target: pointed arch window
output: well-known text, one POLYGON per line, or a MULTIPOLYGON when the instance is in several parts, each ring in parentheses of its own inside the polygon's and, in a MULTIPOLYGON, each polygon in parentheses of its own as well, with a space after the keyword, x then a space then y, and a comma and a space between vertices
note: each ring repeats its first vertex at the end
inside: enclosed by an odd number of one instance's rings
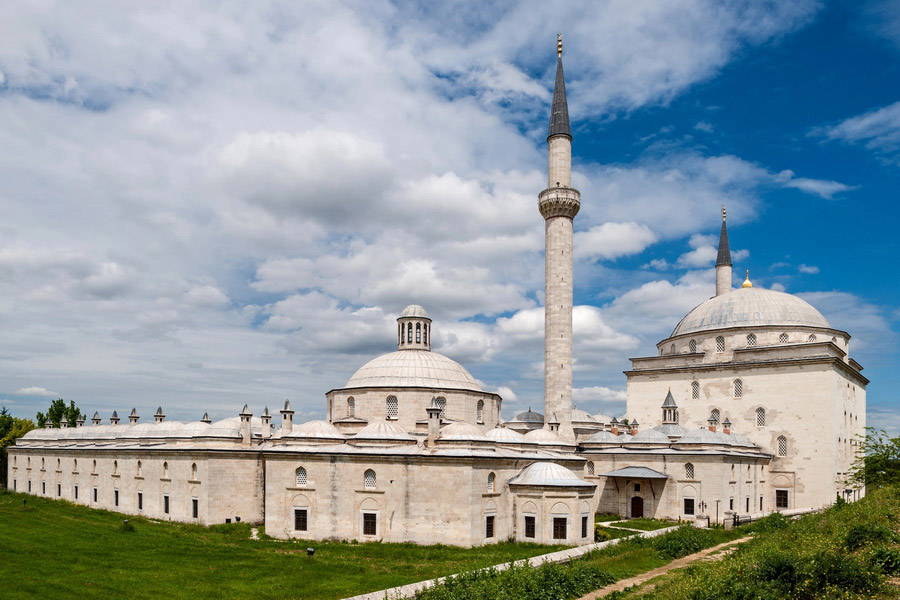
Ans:
POLYGON ((407 323, 407 343, 412 343, 412 330, 411 323, 407 323))
POLYGON ((735 379, 733 383, 733 394, 735 398, 739 398, 743 397, 744 388, 743 383, 741 379, 735 379))
POLYGON ((676 352, 676 347, 674 343, 673 343, 670 348, 670 354, 675 354, 676 352))
POLYGON ((399 326, 399 343, 400 345, 404 345, 405 341, 405 330, 406 324, 402 322, 399 326))
POLYGON ((437 397, 435 400, 436 404, 441 410, 440 414, 440 418, 445 418, 446 408, 446 398, 442 397, 437 397))
POLYGON ((198 479, 198 468, 196 463, 193 463, 191 467, 191 476, 193 481, 197 481, 198 479))
POLYGON ((398 404, 398 400, 396 396, 388 396, 386 400, 386 411, 387 419, 393 420, 398 418, 399 409, 398 404))
POLYGON ((351 396, 347 401, 347 413, 348 417, 355 417, 355 398, 351 396))
POLYGON ((747 346, 756 346, 757 344, 757 338, 755 334, 751 333, 746 336, 747 346))
POLYGON ((169 472, 168 463, 164 461, 163 466, 163 477, 167 479, 169 478, 169 472))
POLYGON ((295 474, 295 478, 296 486, 301 487, 307 485, 308 479, 307 471, 303 466, 296 468, 295 474))
POLYGON ((493 493, 495 490, 495 484, 496 476, 492 471, 488 476, 486 489, 488 493, 493 493))
POLYGON ((428 338, 428 324, 426 323, 424 324, 423 325, 423 341, 424 345, 429 343, 428 338))
POLYGON ((716 339, 716 352, 719 353, 723 353, 725 350, 725 340, 724 336, 718 336, 716 339))
POLYGON ((817 340, 816 336, 814 334, 810 334, 807 341, 811 343, 814 342, 818 341, 817 340))
POLYGON ((758 427, 762 427, 766 425, 766 412, 764 408, 761 407, 756 409, 756 423, 758 427))
POLYGON ((720 410, 716 408, 715 408, 711 411, 711 415, 710 418, 717 424, 720 420, 720 410))
POLYGON ((689 349, 691 353, 696 353, 697 351, 697 344, 696 340, 692 339, 691 339, 689 343, 689 349))
POLYGON ((421 338, 421 323, 416 323, 415 334, 416 340, 416 344, 421 343, 422 339, 421 338))
POLYGON ((364 474, 364 487, 368 489, 372 489, 376 488, 377 480, 375 471, 371 469, 367 469, 364 474))
POLYGON ((692 399, 700 399, 700 385, 698 381, 693 381, 691 384, 691 395, 692 399))
POLYGON ((593 461, 588 461, 586 466, 587 468, 587 473, 590 477, 591 476, 595 475, 595 465, 593 461))
POLYGON ((685 475, 686 479, 695 479, 695 471, 693 463, 685 463, 685 475))
POLYGON ((787 333, 781 333, 779 336, 779 343, 788 343, 789 339, 789 337, 787 333))
POLYGON ((483 400, 478 400, 476 408, 476 419, 477 423, 482 424, 484 421, 483 415, 484 409, 484 404, 483 400))
POLYGON ((777 438, 777 450, 778 456, 783 457, 787 456, 787 441, 786 437, 782 435, 777 438))

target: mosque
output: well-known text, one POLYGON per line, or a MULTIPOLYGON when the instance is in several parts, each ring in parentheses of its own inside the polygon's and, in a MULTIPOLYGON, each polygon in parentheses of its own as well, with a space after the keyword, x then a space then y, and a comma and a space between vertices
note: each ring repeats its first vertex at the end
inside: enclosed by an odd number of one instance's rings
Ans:
POLYGON ((612 512, 628 517, 713 520, 828 505, 839 496, 854 500, 864 491, 851 488, 845 480, 855 453, 854 441, 865 429, 867 379, 849 353, 849 333, 833 328, 815 308, 796 296, 744 284, 732 290, 732 266, 724 211, 716 267, 716 295, 691 310, 657 346, 659 355, 633 358, 627 376, 627 420, 575 410, 572 403, 573 222, 580 208, 580 193, 571 186, 571 141, 560 40, 548 142, 548 187, 538 195, 538 208, 546 223, 544 413, 529 410, 503 422, 500 395, 485 391, 461 364, 431 350, 432 321, 421 306, 409 305, 397 318, 396 349, 361 366, 343 386, 326 392, 326 419, 294 425, 291 405, 285 402, 276 427, 268 408, 256 417, 246 405, 239 415, 212 423, 207 415, 193 423, 167 421, 161 408, 145 423, 133 408, 125 424, 114 411, 105 425, 96 412, 92 420, 32 431, 9 448, 9 489, 151 518, 208 524, 238 521, 264 523, 267 534, 278 538, 327 539, 478 545, 510 539, 540 543, 584 544, 593 540, 593 513, 612 512))

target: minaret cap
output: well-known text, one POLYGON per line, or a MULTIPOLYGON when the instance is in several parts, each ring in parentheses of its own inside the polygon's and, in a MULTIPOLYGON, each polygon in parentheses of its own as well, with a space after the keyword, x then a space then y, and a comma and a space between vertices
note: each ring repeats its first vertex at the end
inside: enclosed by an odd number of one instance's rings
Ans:
POLYGON ((561 58, 562 50, 562 37, 559 33, 557 46, 558 58, 555 85, 552 104, 551 117, 548 134, 548 139, 556 135, 564 135, 571 138, 571 134, 567 104, 563 66, 561 58))
POLYGON ((724 205, 722 205, 722 222, 717 257, 716 266, 732 266, 732 264, 726 224, 726 209, 724 205))

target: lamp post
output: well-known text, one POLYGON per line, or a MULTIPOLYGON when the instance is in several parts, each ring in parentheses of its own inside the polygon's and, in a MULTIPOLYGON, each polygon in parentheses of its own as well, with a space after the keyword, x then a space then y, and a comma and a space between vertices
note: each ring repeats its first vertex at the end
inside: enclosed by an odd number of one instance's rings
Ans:
POLYGON ((721 500, 719 499, 717 499, 715 500, 716 504, 716 521, 718 524, 719 518, 719 504, 721 500))

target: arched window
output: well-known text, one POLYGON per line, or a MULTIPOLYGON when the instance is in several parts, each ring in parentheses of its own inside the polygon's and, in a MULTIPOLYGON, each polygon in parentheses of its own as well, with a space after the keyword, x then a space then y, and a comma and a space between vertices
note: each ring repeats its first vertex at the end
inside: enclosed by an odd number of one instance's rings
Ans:
MULTIPOLYGON (((45 468, 45 460, 43 457, 41 460, 41 469, 44 470, 45 468)), ((95 462, 96 464, 96 461, 95 462)))
POLYGON ((407 324, 407 343, 412 343, 412 330, 411 323, 407 324))
POLYGON ((659 352, 660 356, 664 355, 664 347, 660 347, 659 350, 659 352))
POLYGON ((689 343, 689 349, 691 353, 696 353, 697 351, 697 344, 696 340, 692 339, 691 339, 689 343))
POLYGON ((369 469, 364 472, 364 487, 371 489, 376 488, 376 474, 374 470, 369 469))
POLYGON ((783 457, 787 456, 787 440, 785 436, 779 436, 777 439, 777 448, 778 456, 783 457))
POLYGON ((420 323, 416 323, 416 329, 415 327, 416 333, 416 343, 421 343, 421 325, 420 323))
POLYGON ((406 324, 402 322, 399 326, 399 339, 400 345, 404 345, 405 341, 405 330, 406 324))
POLYGON ((595 465, 593 461, 588 461, 586 466, 587 468, 587 474, 591 476, 595 475, 595 465))
POLYGON ((192 480, 196 481, 198 478, 198 468, 196 464, 197 463, 193 463, 191 467, 191 474, 192 480))
POLYGON ((710 418, 717 423, 720 421, 720 410, 716 408, 714 408, 711 412, 710 418))
POLYGON ((476 408, 476 421, 480 424, 484 422, 483 415, 484 407, 484 403, 482 400, 478 400, 476 408))
POLYGON ((810 342, 816 342, 817 340, 816 336, 814 334, 810 334, 807 341, 810 342))
POLYGON ((756 423, 758 427, 766 426, 766 412, 764 408, 761 407, 756 409, 756 423))
POLYGON ((302 466, 297 468, 295 472, 295 476, 296 486, 301 487, 306 486, 308 481, 307 470, 302 466))
POLYGON ((725 350, 725 338, 722 336, 718 336, 716 339, 716 352, 719 353, 723 353, 725 350))
POLYGON ((347 417, 355 417, 355 398, 351 396, 347 401, 347 417))
POLYGON ((31 468, 31 458, 29 457, 27 458, 27 462, 26 464, 29 469, 31 468))
POLYGON ((427 323, 423 325, 423 341, 424 345, 429 343, 428 338, 428 325, 427 323))
POLYGON ((788 343, 789 339, 789 337, 787 333, 781 333, 779 336, 779 342, 782 343, 788 343))
POLYGON ((137 463, 137 476, 142 476, 142 461, 138 460, 137 463))
POLYGON ((61 470, 61 459, 58 458, 57 461, 57 470, 61 470))
POLYGON ((700 399, 700 385, 698 381, 693 381, 691 384, 691 395, 693 399, 700 399))
POLYGON ((164 461, 163 466, 163 475, 164 479, 169 477, 169 472, 168 463, 164 461))
POLYGON ((386 409, 387 419, 398 419, 398 399, 394 396, 388 396, 386 400, 386 409))
POLYGON ((76 459, 74 459, 73 464, 73 471, 77 472, 78 468, 78 460, 76 459))
POLYGON ((686 479, 694 479, 695 475, 694 465, 691 463, 686 463, 685 466, 685 475, 686 479))
POLYGON ((435 401, 437 405, 441 410, 440 414, 440 418, 445 418, 446 406, 446 398, 442 397, 437 397, 435 401))
POLYGON ((496 476, 492 471, 488 476, 487 481, 487 486, 486 488, 488 493, 493 493, 495 490, 495 482, 496 476))
POLYGON ((675 354, 676 352, 676 347, 674 343, 670 346, 670 354, 675 354))
POLYGON ((98 461, 94 460, 92 462, 92 473, 96 473, 97 469, 97 462, 98 461))
POLYGON ((747 346, 755 346, 757 343, 757 339, 755 334, 751 333, 749 334, 748 334, 746 338, 747 342, 747 346))
POLYGON ((118 472, 118 461, 116 460, 114 460, 113 467, 113 474, 117 474, 118 472))
POLYGON ((733 383, 733 390, 735 398, 739 398, 743 396, 743 384, 741 379, 735 379, 733 383))

